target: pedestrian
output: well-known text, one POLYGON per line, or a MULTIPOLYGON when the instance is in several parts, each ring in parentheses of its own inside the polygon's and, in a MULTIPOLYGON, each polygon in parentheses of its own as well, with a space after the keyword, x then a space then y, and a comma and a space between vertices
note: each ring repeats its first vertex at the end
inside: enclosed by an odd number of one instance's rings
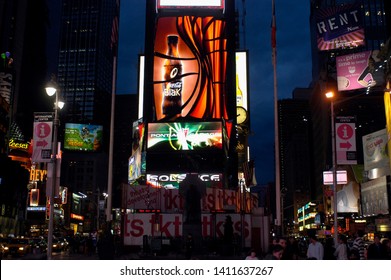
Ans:
POLYGON ((281 245, 277 244, 276 245, 272 245, 271 252, 265 256, 264 260, 281 260, 283 255, 284 248, 281 245))
POLYGON ((255 249, 251 249, 250 252, 245 259, 246 260, 258 260, 258 259, 255 249))
POLYGON ((380 242, 381 238, 381 236, 377 234, 375 234, 374 237, 374 243, 373 243, 370 245, 369 245, 367 253, 367 259, 370 260, 383 260, 387 259, 387 249, 385 245, 384 245, 380 242))
POLYGON ((310 238, 310 243, 307 250, 307 259, 318 260, 323 260, 324 254, 324 248, 322 244, 318 241, 315 235, 312 235, 308 238, 310 238))
POLYGON ((187 236, 185 243, 185 255, 186 259, 191 259, 192 257, 194 246, 194 242, 193 237, 191 233, 190 232, 187 236))
POLYGON ((344 235, 339 235, 338 238, 338 245, 334 253, 334 257, 335 256, 337 260, 347 260, 348 258, 347 240, 346 236, 344 235))
POLYGON ((336 258, 334 254, 335 253, 334 240, 333 238, 329 237, 327 239, 326 237, 324 248, 324 260, 335 260, 336 258))
POLYGON ((99 259, 106 260, 110 260, 114 259, 115 250, 114 245, 114 239, 109 227, 107 224, 103 224, 102 227, 102 231, 101 235, 100 235, 97 243, 98 253, 99 259))
POLYGON ((362 260, 366 259, 365 258, 365 254, 364 256, 365 250, 365 245, 363 239, 364 232, 362 230, 358 230, 356 233, 356 237, 354 241, 353 240, 352 251, 356 251, 359 255, 359 259, 362 260))

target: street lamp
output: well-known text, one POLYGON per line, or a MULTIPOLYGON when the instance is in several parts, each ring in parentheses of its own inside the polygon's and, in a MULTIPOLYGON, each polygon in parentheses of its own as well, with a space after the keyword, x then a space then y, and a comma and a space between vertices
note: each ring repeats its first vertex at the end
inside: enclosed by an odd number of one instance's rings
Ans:
POLYGON ((336 247, 338 243, 338 223, 337 202, 337 181, 336 170, 337 166, 336 159, 336 145, 335 140, 336 142, 335 129, 334 102, 333 98, 334 96, 334 92, 330 91, 325 94, 327 98, 331 99, 331 126, 332 148, 332 154, 333 176, 333 199, 334 221, 334 242, 336 247))
POLYGON ((56 184, 57 159, 57 148, 58 150, 57 141, 58 128, 59 124, 58 109, 62 109, 64 105, 64 102, 60 102, 59 97, 59 89, 53 74, 51 80, 48 84, 45 89, 47 94, 51 96, 55 95, 54 113, 53 130, 53 138, 52 147, 51 160, 50 164, 52 165, 52 179, 51 183, 49 200, 50 202, 49 214, 48 237, 47 259, 52 259, 52 252, 54 224, 54 200, 56 184))

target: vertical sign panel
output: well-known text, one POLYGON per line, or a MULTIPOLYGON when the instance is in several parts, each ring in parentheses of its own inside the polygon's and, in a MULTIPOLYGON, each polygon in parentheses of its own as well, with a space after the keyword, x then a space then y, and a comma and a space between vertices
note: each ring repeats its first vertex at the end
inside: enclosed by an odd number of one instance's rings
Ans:
POLYGON ((53 113, 35 113, 34 115, 33 144, 33 148, 32 161, 37 163, 44 162, 50 162, 51 158, 52 135, 53 121, 53 113))
POLYGON ((248 99, 247 77, 247 52, 236 52, 236 94, 237 104, 235 105, 243 107, 247 110, 248 108, 248 103, 247 99, 248 99))
POLYGON ((180 17, 163 17, 158 19, 157 24, 154 43, 154 66, 153 75, 155 112, 157 121, 172 121, 180 118, 193 120, 197 119, 207 120, 224 118, 228 119, 227 109, 226 81, 227 53, 226 21, 210 17, 182 16, 180 17))
POLYGON ((357 160, 356 141, 354 117, 337 117, 335 126, 336 140, 336 148, 337 164, 341 165, 342 164, 349 164, 347 165, 357 164, 357 160))

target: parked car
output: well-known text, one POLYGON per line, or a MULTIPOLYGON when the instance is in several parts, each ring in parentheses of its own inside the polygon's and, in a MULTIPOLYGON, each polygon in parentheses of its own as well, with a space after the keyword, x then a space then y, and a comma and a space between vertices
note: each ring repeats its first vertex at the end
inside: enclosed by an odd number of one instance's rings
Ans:
POLYGON ((14 238, 10 239, 6 246, 7 246, 9 250, 9 254, 10 254, 13 256, 23 256, 27 254, 32 252, 32 247, 29 239, 27 238, 14 238))

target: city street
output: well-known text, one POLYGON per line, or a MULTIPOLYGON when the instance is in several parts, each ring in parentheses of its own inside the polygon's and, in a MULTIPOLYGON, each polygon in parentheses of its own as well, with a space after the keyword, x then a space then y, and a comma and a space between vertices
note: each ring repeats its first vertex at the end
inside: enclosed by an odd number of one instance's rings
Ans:
MULTIPOLYGON (((186 260, 185 255, 181 253, 170 253, 163 255, 146 254, 141 252, 137 253, 126 253, 115 257, 115 260, 179 260, 186 260)), ((90 254, 70 253, 67 251, 60 252, 52 252, 52 260, 99 260, 98 253, 90 254)), ((216 254, 194 254, 191 259, 208 260, 241 260, 245 259, 245 255, 227 256, 223 256, 216 254)), ((14 257, 9 255, 2 260, 47 260, 47 254, 29 254, 22 257, 14 257)))

